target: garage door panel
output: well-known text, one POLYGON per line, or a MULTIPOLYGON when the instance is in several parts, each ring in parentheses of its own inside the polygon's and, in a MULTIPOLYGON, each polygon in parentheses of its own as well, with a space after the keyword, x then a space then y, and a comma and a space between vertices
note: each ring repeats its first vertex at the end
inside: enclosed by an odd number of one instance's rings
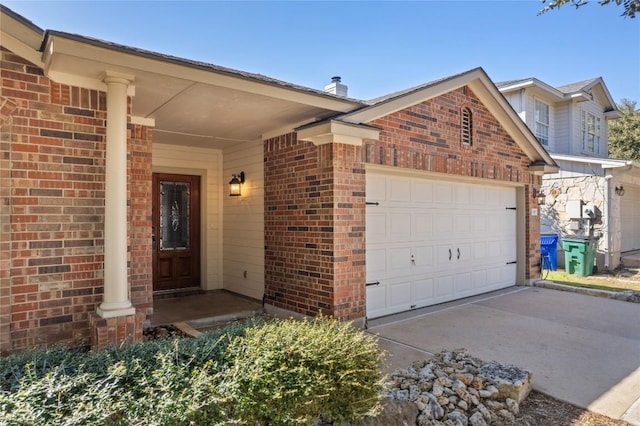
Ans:
POLYGON ((485 216, 483 215, 474 215, 472 218, 472 226, 474 230, 475 233, 484 234, 486 234, 487 228, 487 220, 485 216))
POLYGON ((470 271, 465 273, 459 273, 454 276, 454 291, 456 295, 463 295, 469 293, 472 289, 472 280, 470 271))
POLYGON ((472 278, 473 286, 477 288, 483 289, 487 287, 487 271, 485 270, 480 270, 472 272, 472 278))
POLYGON ((373 249, 375 248, 369 248, 366 252, 366 273, 368 277, 377 276, 381 277, 386 275, 387 267, 387 250, 383 248, 373 249))
POLYGON ((433 237, 434 231, 433 224, 434 220, 433 213, 429 212, 418 211, 413 214, 414 224, 413 228, 414 230, 413 235, 414 239, 418 240, 422 240, 433 237))
POLYGON ((473 252, 472 257, 476 260, 480 259, 484 259, 487 257, 488 249, 488 243, 485 241, 481 241, 479 242, 475 242, 473 245, 473 252))
POLYGON ((411 187, 410 183, 407 179, 393 178, 388 181, 389 198, 388 199, 395 202, 409 203, 411 200, 411 187))
POLYGON ((485 207, 484 206, 491 203, 491 200, 489 199, 485 189, 481 188, 482 189, 478 189, 471 192, 470 203, 472 205, 485 207))
POLYGON ((473 255, 472 254, 472 243, 459 243, 455 249, 453 254, 454 254, 452 261, 456 262, 458 265, 455 266, 456 268, 463 267, 466 265, 471 265, 475 264, 473 255))
POLYGON ((407 212, 400 211, 400 212, 393 211, 393 212, 388 213, 389 235, 392 236, 391 240, 396 241, 405 241, 411 238, 411 214, 407 212))
POLYGON ((453 291, 454 287, 453 282, 453 278, 450 274, 446 276, 441 276, 434 278, 434 292, 435 300, 450 300, 453 296, 453 291))
POLYGON ((449 215, 439 215, 434 218, 435 225, 434 235, 438 237, 446 236, 450 237, 454 230, 454 219, 449 215))
POLYGON ((470 187, 466 186, 456 186, 454 191, 455 203, 459 205, 467 206, 470 204, 469 202, 472 196, 472 192, 470 187))
POLYGON ((487 284, 490 286, 494 286, 500 283, 503 279, 502 268, 488 268, 487 270, 486 268, 487 280, 487 284))
POLYGON ((442 208, 442 205, 446 205, 444 206, 447 207, 453 202, 454 198, 453 193, 453 188, 451 184, 437 182, 434 192, 434 208, 442 208))
POLYGON ((455 235, 462 237, 468 235, 471 230, 471 224, 472 216, 467 214, 456 214, 454 217, 455 235))
MULTIPOLYGON (((417 269, 422 268, 429 268, 433 267, 434 263, 434 247, 430 245, 425 245, 421 246, 415 246, 412 252, 414 261, 413 264, 417 269)), ((416 273, 423 273, 427 272, 426 270, 420 271, 419 269, 416 273)))
POLYGON ((389 308, 393 309, 400 308, 404 310, 410 309, 411 303, 411 280, 407 278, 396 280, 389 280, 388 283, 389 294, 388 294, 390 303, 389 308))
POLYGON ((391 312, 391 311, 386 312, 387 306, 388 305, 387 298, 387 289, 385 286, 379 285, 375 286, 373 285, 367 286, 366 295, 366 301, 367 317, 374 317, 384 315, 391 312))
POLYGON ((367 290, 367 297, 377 298, 371 304, 367 298, 367 314, 370 318, 452 300, 515 284, 515 264, 507 267, 506 263, 515 259, 516 213, 506 207, 515 207, 515 189, 430 180, 418 178, 390 176, 372 179, 367 174, 367 201, 370 201, 369 186, 373 184, 385 186, 385 190, 373 191, 380 199, 383 193, 388 199, 376 206, 367 205, 367 282, 381 281, 380 287, 385 289, 383 303, 380 289, 367 290))
POLYGON ((367 243, 385 242, 387 237, 386 216, 385 212, 377 212, 368 208, 366 216, 366 237, 367 243))
POLYGON ((386 180, 388 180, 383 176, 378 176, 367 174, 366 181, 367 179, 366 188, 367 200, 373 202, 381 202, 387 200, 386 190, 387 190, 386 180))
POLYGON ((502 255, 503 251, 503 242, 493 240, 495 241, 488 241, 487 244, 487 249, 485 259, 488 258, 498 258, 502 255))
POLYGON ((412 282, 412 297, 413 303, 419 307, 428 306, 430 302, 434 296, 434 280, 430 278, 422 279, 416 280, 412 282))
POLYGON ((495 215, 487 217, 488 233, 490 235, 492 235, 496 233, 501 231, 502 228, 503 230, 504 221, 504 217, 501 215, 495 215))
POLYGON ((427 181, 418 181, 414 183, 413 187, 412 202, 419 204, 429 204, 433 202, 434 194, 434 183, 427 181))
POLYGON ((453 249, 452 249, 450 244, 442 244, 444 245, 439 245, 435 247, 436 252, 435 261, 435 268, 441 267, 439 268, 445 267, 449 268, 451 265, 452 259, 454 259, 453 249))
POLYGON ((400 247, 400 248, 389 249, 389 272, 392 276, 407 275, 411 275, 411 261, 412 251, 410 247, 400 247))

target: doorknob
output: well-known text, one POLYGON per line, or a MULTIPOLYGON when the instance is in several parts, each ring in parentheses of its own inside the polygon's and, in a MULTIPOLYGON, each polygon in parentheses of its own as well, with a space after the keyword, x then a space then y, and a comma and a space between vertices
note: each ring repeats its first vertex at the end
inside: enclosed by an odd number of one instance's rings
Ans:
POLYGON ((457 248, 457 258, 459 261, 460 257, 460 250, 461 249, 457 248))
POLYGON ((448 251, 449 251, 449 260, 451 260, 452 256, 452 252, 450 248, 448 251))
POLYGON ((414 264, 415 264, 415 255, 413 254, 411 254, 411 263, 414 264))

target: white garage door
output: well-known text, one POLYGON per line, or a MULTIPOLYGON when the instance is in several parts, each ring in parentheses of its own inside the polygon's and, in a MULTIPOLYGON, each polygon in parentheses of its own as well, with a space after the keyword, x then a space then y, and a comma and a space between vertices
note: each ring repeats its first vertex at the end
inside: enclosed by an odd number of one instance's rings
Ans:
POLYGON ((621 205, 621 250, 622 252, 640 249, 640 186, 624 185, 625 193, 620 199, 621 205))
POLYGON ((470 296, 514 285, 516 277, 516 190, 511 188, 432 180, 367 172, 366 260, 367 268, 367 317, 373 318, 470 296))

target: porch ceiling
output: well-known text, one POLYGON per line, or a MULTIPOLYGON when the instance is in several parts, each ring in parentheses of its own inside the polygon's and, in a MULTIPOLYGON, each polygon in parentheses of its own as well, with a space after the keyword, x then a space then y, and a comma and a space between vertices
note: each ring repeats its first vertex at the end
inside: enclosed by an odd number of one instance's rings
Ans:
POLYGON ((43 43, 43 59, 46 74, 56 82, 105 91, 107 86, 100 79, 105 70, 133 76, 132 115, 140 119, 154 120, 154 143, 166 143, 196 147, 210 147, 223 149, 231 144, 257 140, 276 131, 290 131, 298 126, 359 107, 361 103, 355 100, 342 98, 261 76, 136 49, 65 33, 48 32, 43 43))
POLYGON ((231 144, 260 139, 262 135, 281 128, 294 127, 296 123, 304 122, 326 114, 326 110, 272 97, 204 83, 175 79, 157 75, 137 73, 135 82, 136 94, 133 100, 132 115, 155 119, 154 142, 191 146, 223 148, 231 144))

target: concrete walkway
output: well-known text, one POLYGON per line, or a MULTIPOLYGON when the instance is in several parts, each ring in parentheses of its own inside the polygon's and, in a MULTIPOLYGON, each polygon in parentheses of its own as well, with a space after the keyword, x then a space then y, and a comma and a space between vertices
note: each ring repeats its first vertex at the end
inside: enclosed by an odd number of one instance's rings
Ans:
POLYGON ((640 425, 640 304, 619 301, 547 289, 526 287, 514 287, 492 294, 370 321, 368 331, 379 336, 381 347, 389 352, 390 369, 409 366, 412 360, 425 358, 444 349, 467 348, 471 354, 487 361, 492 360, 520 366, 533 372, 533 389, 598 413, 640 425))

